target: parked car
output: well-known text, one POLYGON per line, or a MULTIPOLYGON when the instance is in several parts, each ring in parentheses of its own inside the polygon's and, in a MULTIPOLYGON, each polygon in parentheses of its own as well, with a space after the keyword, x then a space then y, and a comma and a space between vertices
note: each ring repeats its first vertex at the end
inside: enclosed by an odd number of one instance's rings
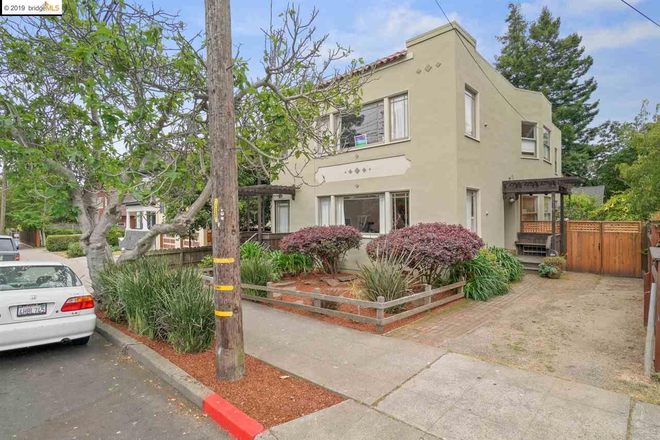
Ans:
POLYGON ((13 237, 5 235, 0 235, 0 261, 20 261, 20 256, 17 241, 13 237))
POLYGON ((96 322, 93 297, 87 292, 78 276, 65 264, 50 262, 0 262, 0 351, 60 342, 70 342, 75 345, 83 345, 87 343, 95 328, 96 322))

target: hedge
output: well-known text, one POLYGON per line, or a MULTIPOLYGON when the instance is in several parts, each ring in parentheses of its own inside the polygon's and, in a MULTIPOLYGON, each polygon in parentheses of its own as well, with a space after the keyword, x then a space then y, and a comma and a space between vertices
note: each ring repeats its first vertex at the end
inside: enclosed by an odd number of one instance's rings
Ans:
POLYGON ((48 230, 44 232, 47 237, 51 235, 77 235, 81 234, 81 231, 77 230, 67 229, 55 229, 51 230, 48 230))
POLYGON ((81 234, 77 234, 75 235, 51 235, 47 236, 46 241, 46 249, 51 252, 65 251, 68 250, 69 245, 73 243, 78 243, 81 237, 81 234))

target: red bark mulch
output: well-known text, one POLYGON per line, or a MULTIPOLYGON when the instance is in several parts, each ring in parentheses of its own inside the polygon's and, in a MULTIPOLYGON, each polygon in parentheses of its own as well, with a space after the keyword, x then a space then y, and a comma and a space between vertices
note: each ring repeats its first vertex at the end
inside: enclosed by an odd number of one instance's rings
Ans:
MULTIPOLYGON (((291 290, 296 290, 304 292, 313 292, 315 288, 319 288, 322 294, 357 299, 355 282, 344 282, 334 288, 321 279, 345 277, 354 274, 342 273, 334 275, 329 275, 314 273, 309 273, 293 277, 284 277, 278 284, 293 282, 293 284, 276 288, 291 290)), ((274 308, 325 322, 375 334, 376 330, 373 324, 358 322, 343 318, 320 314, 300 309, 278 305, 262 304, 274 308)), ((420 319, 431 313, 457 304, 465 300, 462 298, 424 312, 400 320, 385 326, 384 332, 388 332, 420 319)), ((340 303, 337 310, 343 312, 365 316, 376 317, 376 309, 368 308, 359 308, 353 305, 340 303)), ((308 305, 313 305, 313 300, 293 295, 284 295, 276 299, 294 303, 298 302, 308 305)), ((432 303, 456 294, 456 291, 449 291, 432 296, 432 303)), ((404 311, 411 310, 417 306, 409 302, 405 307, 404 311)), ((385 317, 394 316, 386 311, 385 317)))
POLYGON ((215 352, 211 350, 197 354, 179 354, 167 343, 160 341, 154 341, 130 332, 126 323, 117 323, 105 317, 103 313, 98 313, 101 320, 144 344, 163 356, 247 414, 268 428, 343 402, 344 398, 311 383, 286 374, 246 354, 246 377, 236 382, 224 382, 215 379, 215 352))

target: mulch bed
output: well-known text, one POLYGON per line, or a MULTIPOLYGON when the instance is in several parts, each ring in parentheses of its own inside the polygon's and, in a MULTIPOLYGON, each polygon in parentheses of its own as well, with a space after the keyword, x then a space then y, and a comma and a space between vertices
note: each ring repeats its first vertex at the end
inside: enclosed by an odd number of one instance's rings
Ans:
POLYGON ((246 354, 246 377, 236 382, 225 382, 215 379, 215 354, 213 350, 195 354, 182 354, 177 352, 167 343, 160 341, 154 341, 130 332, 126 323, 117 323, 107 318, 100 312, 99 319, 146 345, 185 371, 219 395, 268 428, 279 424, 284 423, 342 402, 344 398, 311 383, 291 376, 246 354))
MULTIPOLYGON (((334 287, 322 280, 329 279, 349 278, 355 274, 345 273, 329 275, 314 273, 310 273, 292 277, 285 277, 273 286, 281 289, 294 290, 313 293, 315 288, 319 288, 322 294, 350 298, 359 299, 356 294, 355 281, 341 282, 334 287)), ((376 330, 373 324, 358 322, 343 318, 325 315, 299 309, 279 305, 261 304, 263 305, 325 322, 375 334, 376 330)), ((406 325, 422 318, 430 313, 455 305, 465 299, 461 299, 392 323, 385 326, 385 333, 406 325)), ((376 317, 376 309, 358 307, 350 304, 339 304, 338 311, 372 317, 376 317)), ((283 301, 313 305, 313 299, 283 294, 278 299, 283 301)), ((432 302, 454 295, 456 291, 449 291, 432 296, 432 302)), ((411 303, 407 303, 404 311, 410 310, 417 307, 411 303)), ((394 316, 386 311, 385 317, 394 316)))

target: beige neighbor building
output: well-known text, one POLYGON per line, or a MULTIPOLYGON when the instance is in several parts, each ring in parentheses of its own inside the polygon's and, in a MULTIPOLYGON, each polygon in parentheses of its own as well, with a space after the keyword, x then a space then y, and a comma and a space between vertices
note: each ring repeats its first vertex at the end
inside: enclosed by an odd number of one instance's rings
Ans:
MULTIPOLYGON (((475 39, 454 22, 405 41, 406 49, 373 63, 376 68, 372 79, 363 89, 363 108, 360 116, 331 114, 322 123, 341 132, 336 154, 310 162, 303 171, 304 182, 294 197, 274 198, 272 209, 276 232, 293 232, 306 226, 343 224, 352 225, 362 232, 364 239, 360 251, 350 253, 343 264, 348 268, 356 268, 356 261, 366 261, 364 246, 374 237, 398 228, 423 222, 442 222, 459 224, 479 234, 487 244, 514 249, 522 220, 531 221, 551 220, 551 196, 542 194, 516 197, 503 197, 503 181, 561 177, 561 133, 552 123, 551 104, 542 93, 515 88, 477 52, 475 39)), ((301 185, 301 180, 282 174, 276 185, 301 185)))

